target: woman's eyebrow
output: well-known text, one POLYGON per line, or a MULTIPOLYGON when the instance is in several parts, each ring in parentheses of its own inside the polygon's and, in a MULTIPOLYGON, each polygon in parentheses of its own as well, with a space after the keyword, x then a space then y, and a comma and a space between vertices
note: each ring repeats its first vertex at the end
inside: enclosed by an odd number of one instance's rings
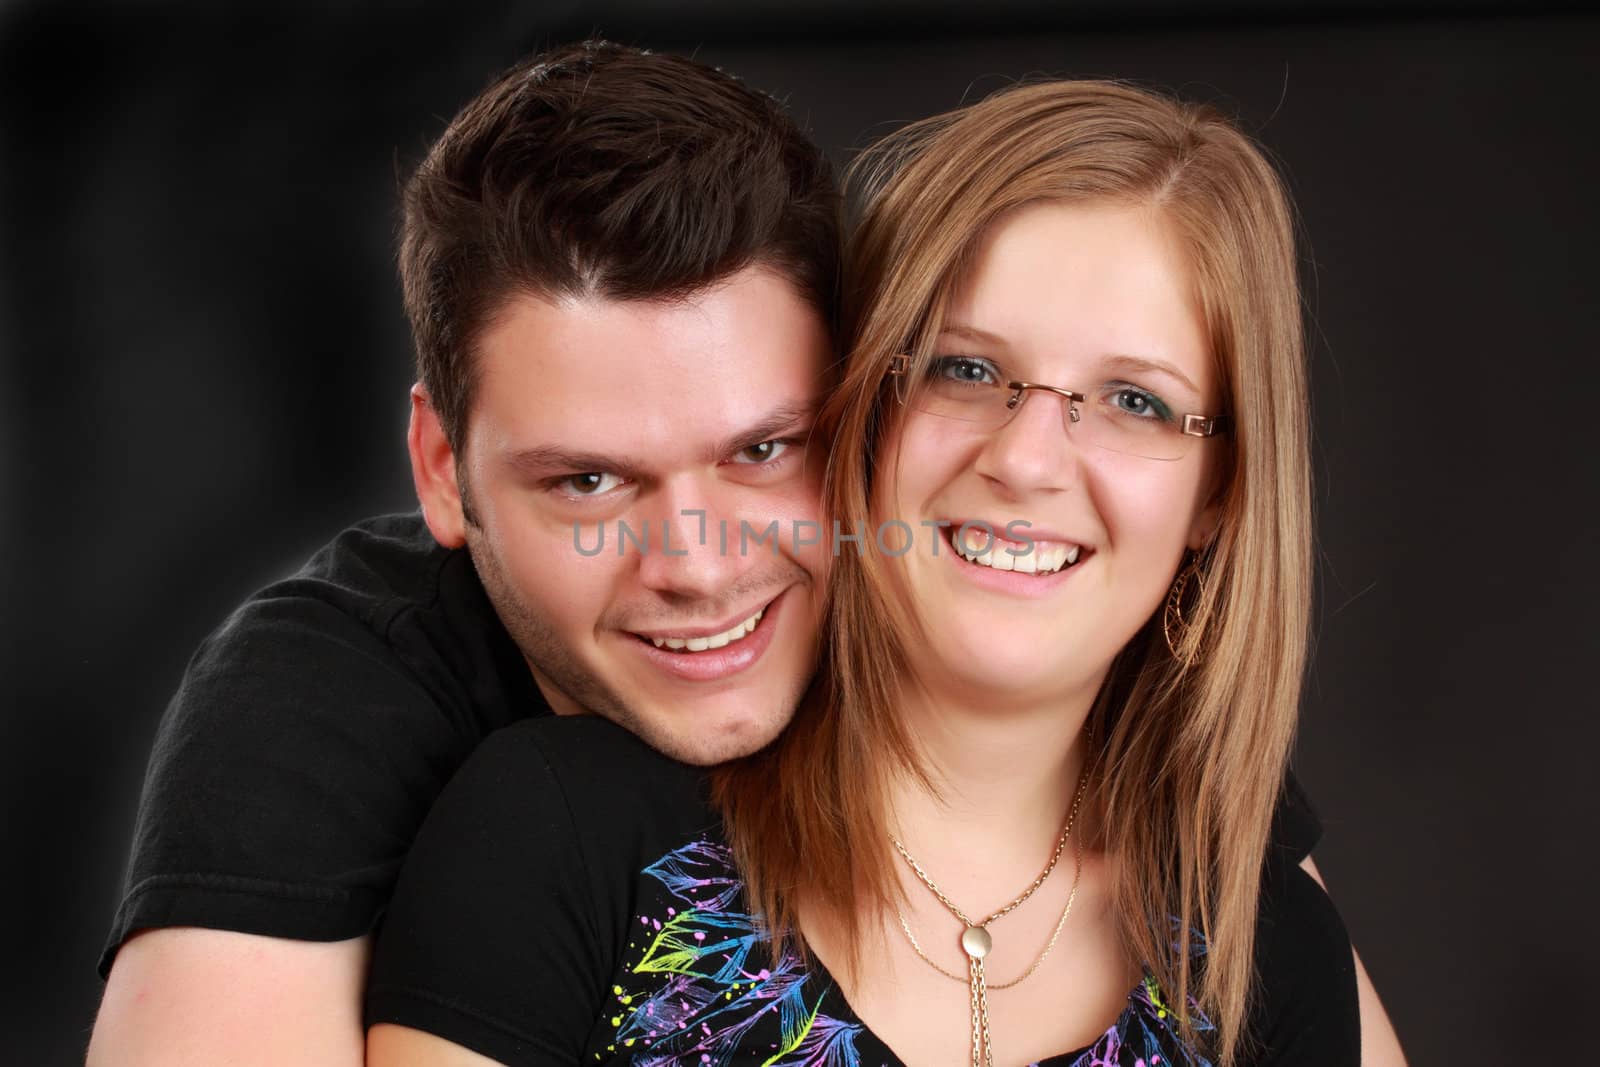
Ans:
POLYGON ((966 323, 958 322, 945 322, 940 329, 940 335, 947 334, 956 337, 992 345, 1005 345, 1005 340, 999 336, 966 323))
MULTIPOLYGON (((1130 372, 1161 373, 1173 379, 1197 395, 1201 392, 1194 382, 1175 365, 1170 362, 1122 353, 1112 353, 1102 357, 1102 366, 1108 369, 1130 372)), ((1007 341, 1003 337, 964 322, 950 321, 941 326, 940 334, 995 346, 1005 346, 1007 341)))
POLYGON ((1175 365, 1165 361, 1117 353, 1104 356, 1103 365, 1110 369, 1163 374, 1175 380, 1197 395, 1202 391, 1175 365))

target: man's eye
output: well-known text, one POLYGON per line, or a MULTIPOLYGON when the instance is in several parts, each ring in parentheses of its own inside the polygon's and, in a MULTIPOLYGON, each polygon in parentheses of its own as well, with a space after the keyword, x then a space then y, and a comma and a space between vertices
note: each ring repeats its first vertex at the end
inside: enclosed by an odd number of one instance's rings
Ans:
POLYGON ((758 443, 740 450, 736 455, 735 462, 746 464, 761 464, 770 462, 782 455, 791 447, 791 442, 776 439, 758 443))
POLYGON ((623 479, 618 475, 602 472, 585 472, 562 478, 557 487, 576 496, 595 496, 609 491, 622 484, 623 479))

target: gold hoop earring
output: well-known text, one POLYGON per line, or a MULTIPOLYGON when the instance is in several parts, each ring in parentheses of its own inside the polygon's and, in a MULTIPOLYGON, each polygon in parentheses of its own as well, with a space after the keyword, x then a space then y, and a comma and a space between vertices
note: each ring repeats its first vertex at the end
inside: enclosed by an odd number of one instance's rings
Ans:
POLYGON ((1204 579, 1200 564, 1200 553, 1191 552, 1183 567, 1179 571, 1170 590, 1163 612, 1163 629, 1166 642, 1172 656, 1186 669, 1190 664, 1191 657, 1185 657, 1178 649, 1186 637, 1191 622, 1183 617, 1182 606, 1183 598, 1191 578, 1202 595, 1204 588, 1204 579))

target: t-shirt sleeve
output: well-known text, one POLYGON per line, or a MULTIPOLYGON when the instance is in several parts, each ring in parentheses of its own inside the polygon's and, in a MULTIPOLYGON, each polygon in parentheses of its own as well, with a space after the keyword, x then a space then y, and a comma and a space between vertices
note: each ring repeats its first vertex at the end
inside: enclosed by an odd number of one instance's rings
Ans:
POLYGON ((146 773, 123 896, 99 965, 106 976, 121 943, 141 927, 198 926, 304 940, 340 940, 370 931, 426 809, 477 740, 458 727, 370 626, 317 596, 267 592, 249 601, 199 648, 160 724, 146 773))
POLYGON ((1307 793, 1292 771, 1286 771, 1273 819, 1270 835, 1270 847, 1275 858, 1297 864, 1310 855, 1322 836, 1323 828, 1321 821, 1307 793))
POLYGON ((446 789, 427 818, 401 874, 377 944, 366 999, 366 1024, 393 1023, 426 1031, 509 1065, 577 1064, 604 1002, 606 934, 598 917, 591 878, 567 798, 532 729, 520 725, 497 732, 484 742, 446 789))
POLYGON ((1352 944, 1335 906, 1320 886, 1290 857, 1282 854, 1268 858, 1263 884, 1255 953, 1258 984, 1250 1015, 1249 1030, 1255 1045, 1243 1061, 1262 1067, 1356 1067, 1360 1058, 1359 1011, 1352 944))

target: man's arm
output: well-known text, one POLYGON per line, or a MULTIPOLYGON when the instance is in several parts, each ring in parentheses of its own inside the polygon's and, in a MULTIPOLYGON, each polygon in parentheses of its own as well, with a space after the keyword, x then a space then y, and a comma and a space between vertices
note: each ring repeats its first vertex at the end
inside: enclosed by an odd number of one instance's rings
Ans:
POLYGON ((313 1067, 361 1067, 363 1062, 362 989, 370 953, 371 936, 335 942, 298 941, 190 927, 149 930, 128 939, 116 956, 88 1050, 87 1067, 216 1067, 281 1067, 284 1063, 313 1067))
MULTIPOLYGON (((1361 1062, 1364 1067, 1406 1067, 1406 1061, 1395 1029, 1357 952, 1354 956, 1359 1006, 1361 1041, 1361 1062)), ((1311 857, 1307 856, 1300 865, 1326 892, 1326 886, 1311 857)))
POLYGON ((345 532, 301 572, 254 595, 200 646, 152 744, 122 897, 100 961, 107 985, 91 1043, 90 1064, 361 1064, 363 1045, 361 1002, 372 932, 409 844, 438 791, 506 706, 494 619, 465 557, 440 552, 416 517, 377 519, 345 532))

